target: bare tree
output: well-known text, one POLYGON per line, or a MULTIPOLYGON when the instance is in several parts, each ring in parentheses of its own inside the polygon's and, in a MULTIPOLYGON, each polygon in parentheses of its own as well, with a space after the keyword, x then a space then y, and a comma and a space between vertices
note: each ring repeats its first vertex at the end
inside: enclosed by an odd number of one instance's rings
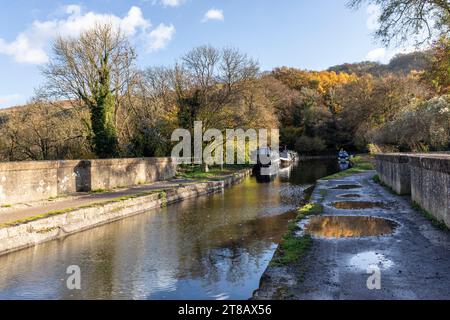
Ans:
POLYGON ((379 19, 380 26, 376 32, 376 36, 381 39, 384 44, 387 45, 394 41, 398 44, 412 37, 415 39, 417 44, 422 44, 434 38, 440 34, 448 34, 450 31, 450 2, 447 0, 350 0, 348 5, 353 8, 359 8, 365 2, 377 5, 381 8, 381 15, 379 19))
POLYGON ((107 157, 114 156, 117 152, 116 115, 123 101, 137 80, 137 74, 134 68, 136 56, 135 52, 124 35, 111 24, 99 25, 89 30, 84 32, 78 38, 58 38, 53 45, 54 56, 50 63, 42 70, 47 79, 45 89, 50 97, 57 99, 63 99, 71 101, 75 105, 84 104, 89 107, 91 118, 91 123, 93 135, 93 148, 98 157, 107 157))
POLYGON ((246 54, 242 53, 237 49, 229 47, 230 48, 224 48, 222 52, 222 60, 219 67, 220 73, 220 80, 227 85, 229 91, 231 91, 236 84, 241 84, 246 81, 253 79, 258 75, 259 69, 258 62, 248 57, 246 54))
POLYGON ((180 79, 188 80, 186 86, 186 80, 183 86, 179 86, 178 97, 180 108, 180 113, 183 119, 181 124, 191 129, 193 121, 199 120, 203 121, 205 129, 212 128, 223 128, 233 114, 233 108, 237 107, 239 98, 239 94, 247 84, 257 77, 259 70, 258 63, 244 54, 233 48, 218 49, 210 46, 202 46, 193 49, 182 58, 182 65, 177 72, 180 79), (183 74, 180 78, 180 73, 183 74))
POLYGON ((5 148, 2 157, 9 160, 45 160, 68 159, 78 158, 88 154, 88 144, 86 143, 87 137, 82 123, 74 117, 75 109, 70 106, 64 106, 62 101, 58 105, 38 98, 34 98, 29 104, 17 110, 9 112, 6 120, 0 131, 4 142, 5 148))

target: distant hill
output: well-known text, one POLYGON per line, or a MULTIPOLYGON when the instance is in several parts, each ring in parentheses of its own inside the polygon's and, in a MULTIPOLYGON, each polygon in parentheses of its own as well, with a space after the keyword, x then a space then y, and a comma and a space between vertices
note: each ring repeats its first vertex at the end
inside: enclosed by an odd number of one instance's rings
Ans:
POLYGON ((376 62, 367 61, 356 63, 347 63, 335 66, 329 68, 328 71, 334 71, 338 73, 344 72, 349 73, 353 73, 359 76, 366 74, 370 74, 376 76, 380 76, 389 73, 401 74, 406 75, 413 71, 422 71, 425 69, 429 53, 428 51, 418 51, 413 53, 403 54, 399 54, 392 58, 389 64, 383 64, 376 62))
MULTIPOLYGON (((0 127, 6 123, 8 121, 9 117, 15 113, 26 112, 34 109, 36 105, 30 104, 26 104, 26 105, 10 107, 8 108, 4 108, 0 109, 0 127)), ((60 101, 52 104, 52 107, 56 108, 62 112, 69 111, 73 109, 73 105, 68 101, 60 101)))

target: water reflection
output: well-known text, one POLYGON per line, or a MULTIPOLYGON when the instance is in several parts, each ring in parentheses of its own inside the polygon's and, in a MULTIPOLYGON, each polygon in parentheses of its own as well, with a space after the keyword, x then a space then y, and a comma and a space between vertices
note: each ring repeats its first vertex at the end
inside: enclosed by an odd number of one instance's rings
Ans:
POLYGON ((382 254, 377 252, 371 251, 359 253, 350 258, 349 263, 350 266, 365 272, 372 266, 375 266, 383 270, 389 269, 394 265, 393 261, 389 260, 382 254))
POLYGON ((341 161, 337 162, 339 163, 339 169, 342 171, 346 170, 350 168, 350 162, 348 161, 341 161))
POLYGON ((327 163, 316 162, 312 163, 302 163, 291 171, 288 177, 279 176, 268 184, 259 184, 255 178, 248 178, 244 182, 220 194, 185 201, 162 209, 139 215, 38 246, 0 257, 0 299, 248 299, 257 287, 261 276, 272 256, 277 244, 287 228, 288 221, 295 216, 294 210, 302 199, 303 190, 318 178, 336 172, 337 168, 327 163), (66 268, 71 265, 80 265, 82 291, 71 291, 66 288, 66 268))
POLYGON ((305 229, 307 233, 318 237, 333 238, 363 237, 374 236, 381 236, 391 234, 397 228, 397 223, 391 220, 373 217, 349 216, 319 216, 311 218, 305 229))
POLYGON ((380 202, 360 201, 338 201, 340 202, 335 202, 331 204, 334 207, 338 209, 349 210, 357 210, 370 209, 383 207, 387 206, 384 203, 380 202))
POLYGON ((358 189, 363 187, 360 185, 353 184, 350 184, 346 185, 339 185, 333 188, 335 190, 345 190, 358 189))
POLYGON ((342 198, 361 198, 361 195, 359 194, 343 194, 345 195, 340 195, 337 197, 342 198))

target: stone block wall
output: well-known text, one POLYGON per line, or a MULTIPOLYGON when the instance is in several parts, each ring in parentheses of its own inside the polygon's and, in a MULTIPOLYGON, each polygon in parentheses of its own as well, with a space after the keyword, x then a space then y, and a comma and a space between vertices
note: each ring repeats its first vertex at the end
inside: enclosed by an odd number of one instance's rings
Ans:
POLYGON ((426 157, 418 156, 410 156, 411 176, 411 194, 412 200, 425 210, 433 215, 437 219, 443 222, 450 228, 450 156, 430 156, 426 157))
POLYGON ((100 189, 105 190, 155 182, 172 178, 176 173, 176 161, 171 158, 137 158, 132 159, 85 160, 53 161, 9 162, 0 163, 0 206, 3 206, 47 199, 63 195, 73 194, 77 192, 86 192, 100 189))
POLYGON ((382 154, 376 156, 376 168, 381 180, 399 194, 411 194, 412 201, 431 214, 438 220, 446 224, 450 229, 450 156, 443 154, 382 154))
POLYGON ((34 200, 43 199, 47 199, 58 195, 57 179, 58 162, 54 161, 49 162, 45 161, 39 162, 12 162, 0 164, 0 206, 9 205, 17 203, 22 203, 34 200))
POLYGON ((411 178, 410 167, 409 163, 410 159, 407 155, 397 154, 382 154, 380 155, 376 155, 376 168, 379 176, 382 182, 392 188, 397 194, 402 195, 411 194, 411 178))

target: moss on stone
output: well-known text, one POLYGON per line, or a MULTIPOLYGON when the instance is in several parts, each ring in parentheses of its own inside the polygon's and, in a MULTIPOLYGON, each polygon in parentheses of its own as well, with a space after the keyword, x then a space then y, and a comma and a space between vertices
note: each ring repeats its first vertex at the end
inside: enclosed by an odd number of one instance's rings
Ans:
POLYGON ((76 207, 66 208, 66 209, 50 211, 42 214, 18 220, 0 225, 0 228, 16 226, 34 221, 54 216, 68 213, 73 212, 78 210, 87 209, 95 207, 107 205, 109 204, 122 202, 128 200, 134 199, 154 194, 154 192, 143 192, 139 193, 126 196, 116 198, 101 202, 94 203, 87 205, 76 207))
POLYGON ((450 229, 443 221, 439 220, 433 215, 429 212, 421 207, 419 204, 414 202, 412 206, 415 210, 421 213, 425 218, 431 222, 433 226, 437 227, 439 229, 446 231, 450 231, 450 229))

